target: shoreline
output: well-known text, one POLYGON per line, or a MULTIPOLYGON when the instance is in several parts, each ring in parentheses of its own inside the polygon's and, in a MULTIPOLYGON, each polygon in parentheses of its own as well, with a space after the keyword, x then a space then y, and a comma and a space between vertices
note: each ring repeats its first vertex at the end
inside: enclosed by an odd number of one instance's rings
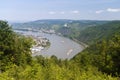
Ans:
POLYGON ((78 39, 70 39, 72 40, 83 46, 84 49, 88 47, 88 45, 82 42, 77 40, 78 39))
POLYGON ((58 35, 60 34, 55 33, 56 35, 64 37, 69 39, 77 43, 83 47, 83 49, 87 48, 88 46, 88 45, 74 38, 75 39, 72 39, 63 35, 58 35))
MULTIPOLYGON (((54 33, 50 35, 56 35, 70 40, 78 44, 81 48, 83 51, 87 46, 87 45, 83 43, 76 39, 72 39, 68 37, 62 35, 56 34, 58 33, 54 33)), ((35 53, 38 52, 39 48, 40 50, 44 48, 42 47, 41 49, 40 45, 36 47, 34 44, 33 46, 35 46, 32 50, 33 50, 32 54, 34 55, 34 51, 35 53)), ((35 39, 37 39, 38 43, 40 42, 38 36, 34 37, 31 37, 36 41, 35 39)), ((67 52, 70 53, 74 50, 70 50, 70 51, 67 52)), ((76 54, 82 51, 77 51, 79 52, 75 53, 76 54)), ((50 33, 46 33, 44 34, 48 34, 50 33)), ((40 35, 39 37, 41 38, 40 35)), ((43 31, 43 33, 44 33, 44 32, 43 31)), ((46 40, 45 39, 45 41, 46 41, 46 40)), ((49 41, 49 40, 48 39, 48 41, 49 41)), ((50 43, 51 43, 51 42, 50 41, 50 43)), ((50 44, 49 45, 50 47, 50 44)), ((39 50, 39 52, 40 52, 40 51, 39 50)), ((69 55, 69 54, 68 53, 68 55, 69 55)))

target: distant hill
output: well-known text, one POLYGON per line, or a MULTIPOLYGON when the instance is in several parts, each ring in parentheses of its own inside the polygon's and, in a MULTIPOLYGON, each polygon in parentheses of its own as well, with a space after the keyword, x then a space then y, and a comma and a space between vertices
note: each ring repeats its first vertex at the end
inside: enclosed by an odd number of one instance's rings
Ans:
POLYGON ((12 24, 14 29, 18 29, 29 28, 40 30, 38 29, 45 29, 47 30, 52 29, 56 31, 56 33, 61 33, 61 35, 68 37, 72 39, 78 39, 78 40, 88 44, 92 43, 91 44, 95 42, 93 41, 98 41, 103 39, 107 39, 111 37, 115 34, 119 34, 120 32, 120 21, 106 21, 90 20, 75 20, 59 19, 47 19, 45 20, 39 20, 23 23, 14 23, 12 24))
POLYGON ((28 28, 40 30, 40 29, 44 29, 48 30, 52 29, 55 30, 56 33, 59 33, 64 36, 71 38, 71 39, 76 38, 78 39, 79 37, 79 33, 80 35, 81 31, 89 27, 91 27, 100 25, 110 22, 108 21, 104 21, 90 20, 74 20, 60 19, 55 19, 51 20, 53 19, 50 19, 46 20, 39 20, 23 23, 13 23, 12 25, 14 30, 15 29, 24 29, 28 28))
POLYGON ((102 25, 94 26, 87 28, 80 32, 82 33, 79 35, 79 40, 81 41, 89 44, 90 43, 94 43, 94 41, 99 41, 103 39, 109 39, 115 35, 116 34, 120 34, 120 21, 112 21, 108 23, 102 25))
POLYGON ((81 28, 86 27, 98 25, 106 23, 108 21, 103 21, 89 20, 74 20, 60 19, 47 19, 45 20, 39 20, 23 23, 14 23, 12 24, 13 28, 37 28, 41 29, 39 28, 52 29, 57 29, 61 27, 64 27, 65 23, 66 24, 70 27, 77 27, 83 29, 81 28))

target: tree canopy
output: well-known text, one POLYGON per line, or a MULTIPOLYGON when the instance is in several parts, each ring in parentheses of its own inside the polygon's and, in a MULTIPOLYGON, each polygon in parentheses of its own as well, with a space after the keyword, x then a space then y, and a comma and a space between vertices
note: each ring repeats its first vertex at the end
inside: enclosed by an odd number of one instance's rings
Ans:
POLYGON ((5 70, 3 69, 12 64, 20 65, 23 65, 25 63, 29 63, 31 60, 31 53, 30 48, 32 45, 32 39, 28 38, 24 37, 26 36, 21 36, 15 33, 12 29, 8 24, 6 21, 0 21, 0 64, 1 62, 0 66, 1 70, 5 70))

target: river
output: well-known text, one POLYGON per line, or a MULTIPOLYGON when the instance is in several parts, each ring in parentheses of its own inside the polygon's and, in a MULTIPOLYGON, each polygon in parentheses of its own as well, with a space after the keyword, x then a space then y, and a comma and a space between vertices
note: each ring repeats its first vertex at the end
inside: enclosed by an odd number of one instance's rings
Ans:
POLYGON ((17 30, 15 31, 26 35, 30 35, 39 36, 49 39, 49 40, 51 44, 49 48, 46 48, 37 53, 32 54, 32 56, 41 55, 47 57, 51 57, 49 56, 54 55, 61 59, 69 59, 76 55, 76 54, 80 52, 85 48, 83 46, 75 42, 74 41, 64 37, 56 35, 57 34, 49 34, 41 32, 37 32, 27 31, 17 31, 17 30))

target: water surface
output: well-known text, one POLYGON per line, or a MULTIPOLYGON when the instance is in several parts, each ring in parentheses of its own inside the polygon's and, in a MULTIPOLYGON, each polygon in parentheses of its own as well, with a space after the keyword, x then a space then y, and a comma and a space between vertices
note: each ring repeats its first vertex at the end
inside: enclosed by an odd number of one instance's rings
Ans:
POLYGON ((67 38, 60 36, 59 36, 55 34, 48 34, 40 32, 36 32, 26 31, 15 31, 18 32, 22 33, 26 35, 31 35, 44 37, 48 39, 49 39, 49 40, 51 44, 49 48, 46 48, 37 53, 31 55, 33 56, 40 55, 44 55, 42 56, 48 57, 52 55, 58 56, 56 57, 63 59, 67 59, 65 58, 69 59, 76 55, 78 53, 82 51, 83 50, 83 46, 67 38))

